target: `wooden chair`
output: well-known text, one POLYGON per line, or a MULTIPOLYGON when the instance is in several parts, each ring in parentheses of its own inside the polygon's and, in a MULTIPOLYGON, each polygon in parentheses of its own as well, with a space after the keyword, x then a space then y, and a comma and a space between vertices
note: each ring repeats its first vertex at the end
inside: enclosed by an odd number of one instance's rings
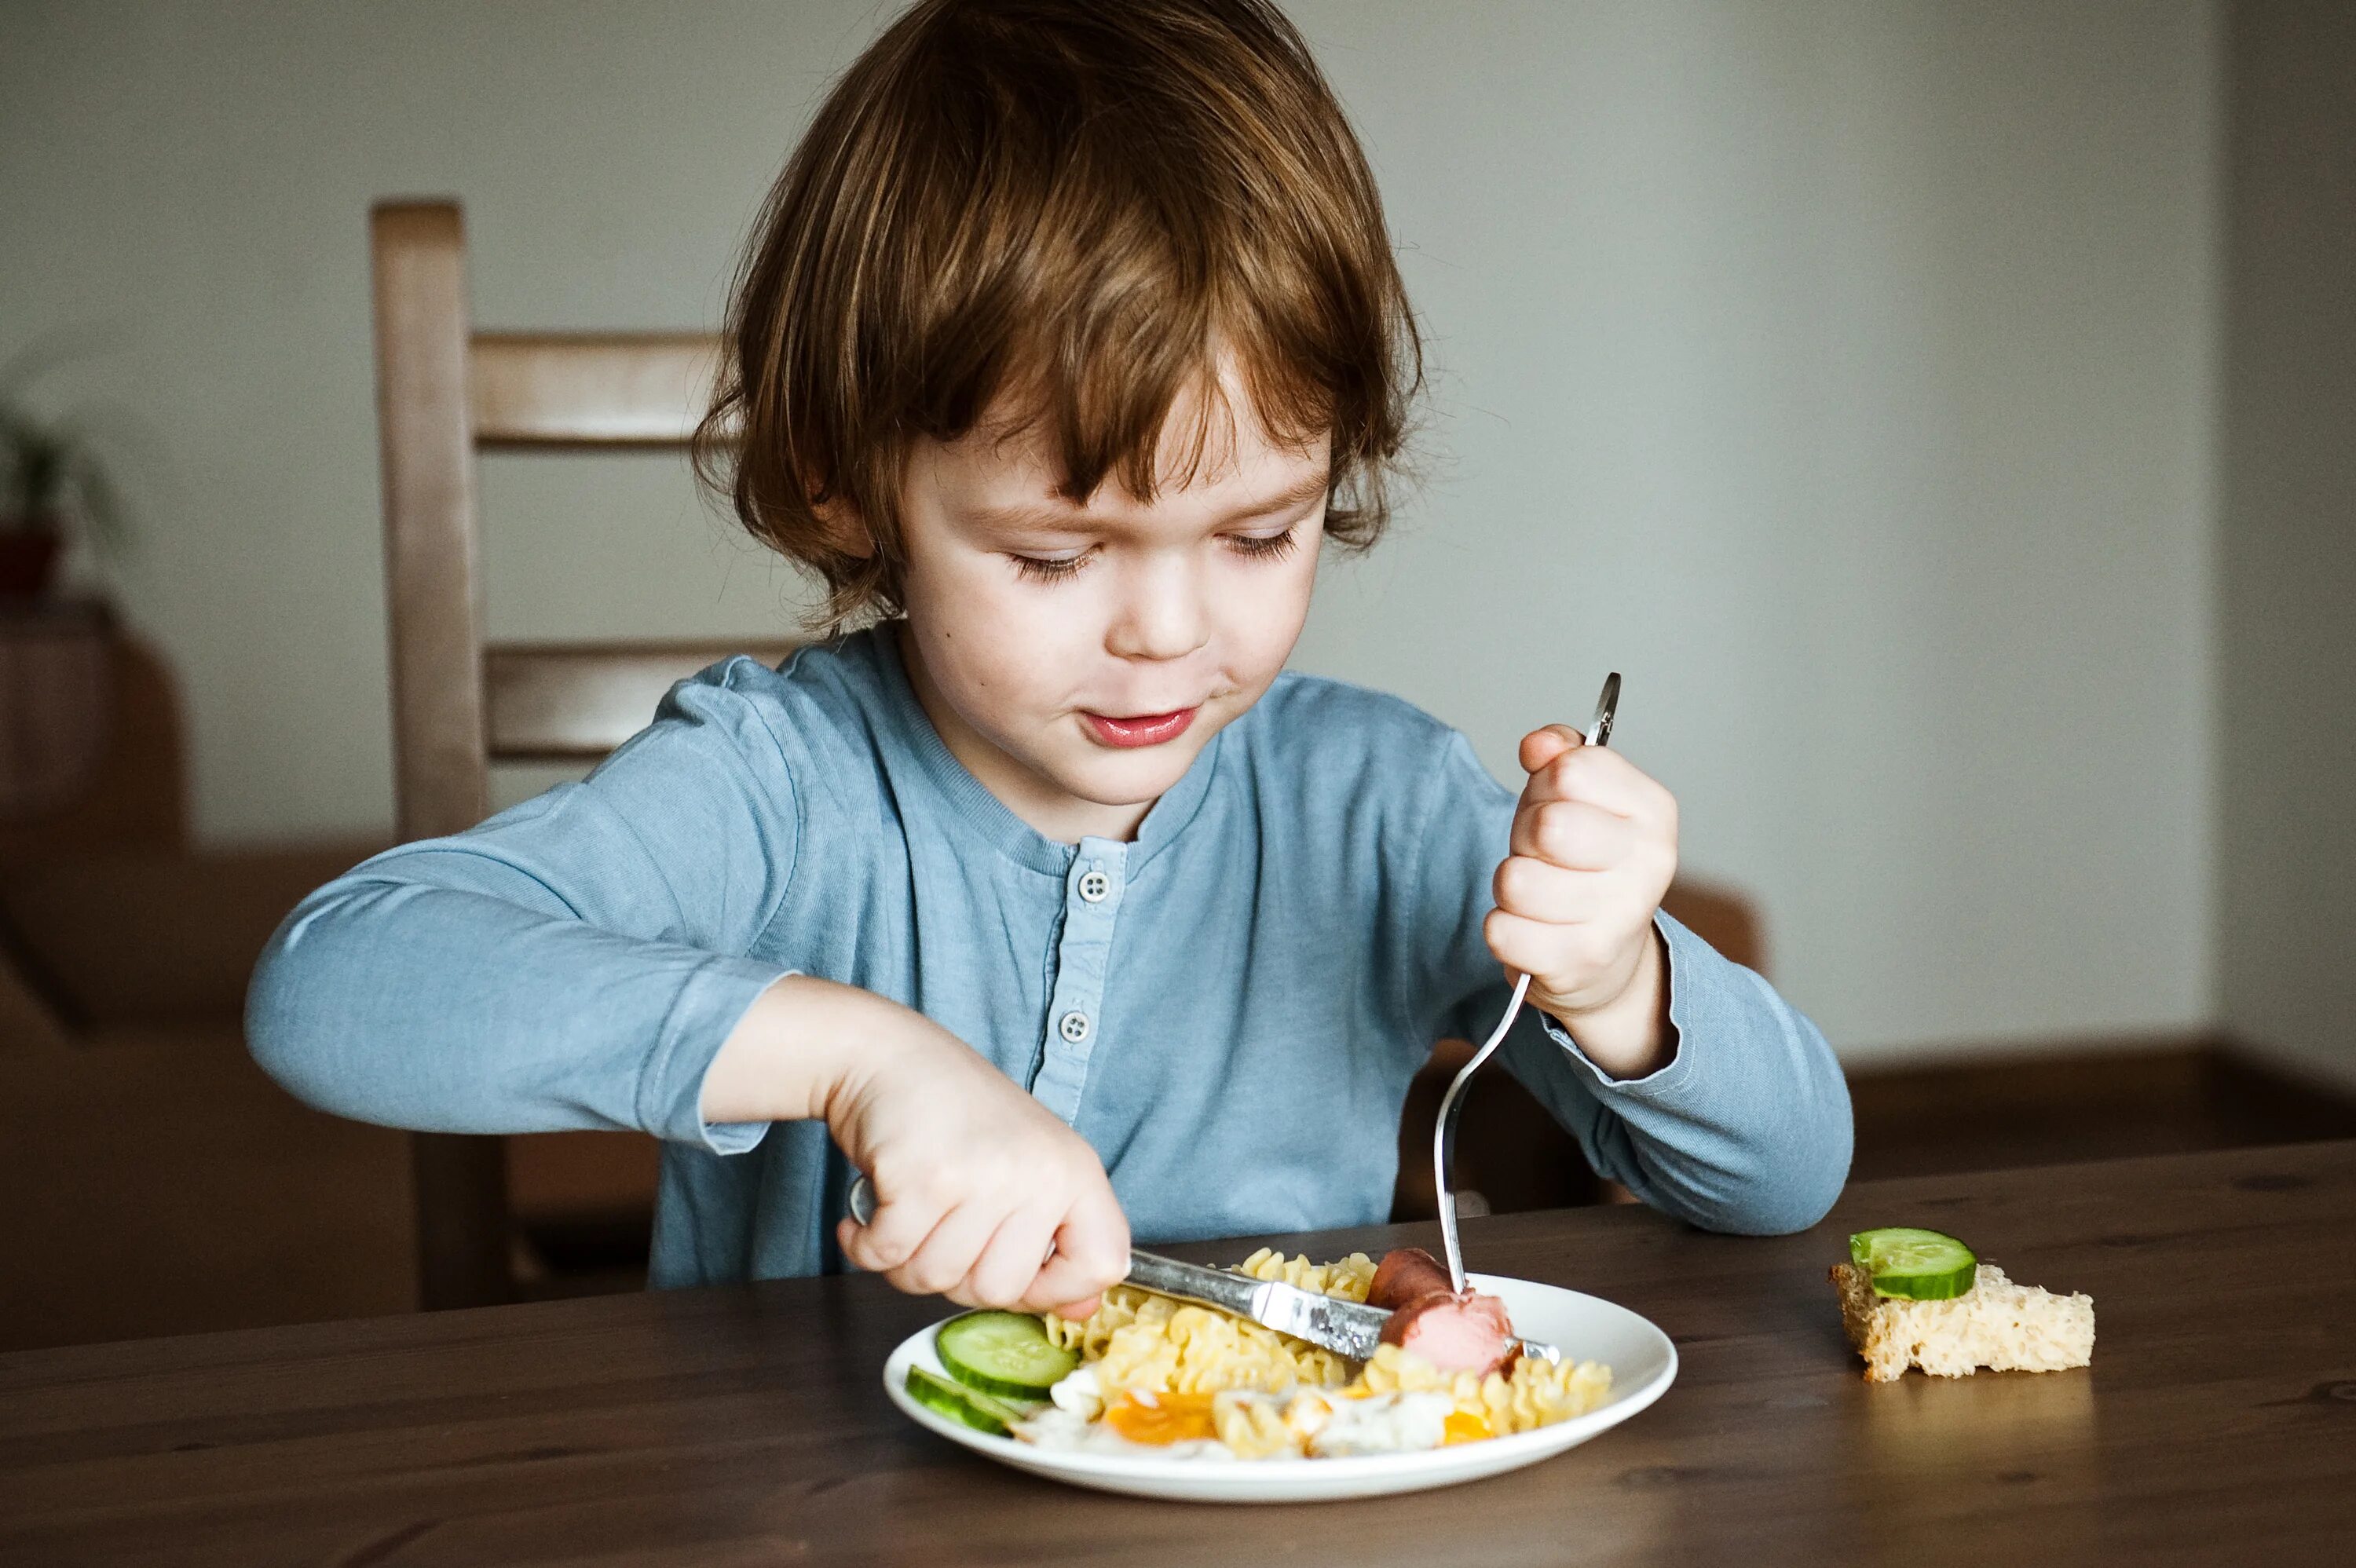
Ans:
MULTIPOLYGON (((1578 1146, 1531 1094, 1491 1059, 1467 1092, 1457 1139, 1455 1181, 1465 1211, 1505 1212, 1633 1200, 1622 1187, 1596 1179, 1578 1146)), ((1394 1220, 1430 1220, 1438 1213, 1430 1148, 1439 1106, 1450 1083, 1473 1051, 1466 1040, 1442 1040, 1410 1084, 1402 1116, 1394 1220)), ((1708 885, 1679 881, 1663 901, 1666 911, 1733 961, 1764 971, 1762 927, 1752 906, 1739 895, 1708 885)))
MULTIPOLYGON (((781 660, 788 642, 487 645, 481 625, 475 455, 483 450, 579 451, 684 448, 708 397, 720 346, 713 336, 674 333, 541 334, 478 332, 470 325, 462 216, 455 202, 380 202, 371 212, 371 247, 399 835, 405 840, 462 831, 487 815, 489 767, 495 763, 594 761, 644 725, 672 682, 735 652, 781 660)), ((413 1148, 421 1299, 428 1308, 498 1302, 512 1292, 506 1139, 418 1135, 413 1148)), ((610 1159, 638 1183, 652 1168, 648 1142, 633 1135, 556 1135, 610 1159)))

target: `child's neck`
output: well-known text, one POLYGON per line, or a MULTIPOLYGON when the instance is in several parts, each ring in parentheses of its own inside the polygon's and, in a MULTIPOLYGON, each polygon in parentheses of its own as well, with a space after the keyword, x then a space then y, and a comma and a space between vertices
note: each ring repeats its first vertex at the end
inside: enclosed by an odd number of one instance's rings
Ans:
POLYGON ((938 689, 926 667, 919 648, 905 622, 890 630, 920 706, 952 756, 1004 806, 1020 820, 1051 841, 1074 845, 1087 836, 1124 842, 1132 840, 1153 803, 1107 805, 1073 795, 989 741, 962 718, 938 689))

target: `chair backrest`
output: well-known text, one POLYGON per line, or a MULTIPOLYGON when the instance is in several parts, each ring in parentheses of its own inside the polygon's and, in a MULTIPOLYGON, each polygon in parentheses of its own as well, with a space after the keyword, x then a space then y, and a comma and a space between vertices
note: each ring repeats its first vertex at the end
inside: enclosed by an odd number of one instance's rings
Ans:
MULTIPOLYGON (((476 332, 470 321, 462 216, 455 202, 380 202, 371 212, 371 248, 399 835, 405 840, 461 831, 487 816, 493 762, 594 760, 643 726, 671 683, 736 652, 781 660, 787 641, 488 645, 483 638, 475 457, 482 450, 598 450, 683 448, 702 411, 717 362, 718 338, 683 333, 535 334, 476 332)), ((500 1140, 420 1135, 416 1149, 420 1293, 427 1307, 482 1304, 507 1295, 509 1241, 500 1140)))

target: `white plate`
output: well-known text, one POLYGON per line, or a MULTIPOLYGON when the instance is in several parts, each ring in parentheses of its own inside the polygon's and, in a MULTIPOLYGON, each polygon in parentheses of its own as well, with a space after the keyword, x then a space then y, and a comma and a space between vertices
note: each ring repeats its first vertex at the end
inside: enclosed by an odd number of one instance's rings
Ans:
POLYGON ((936 1324, 898 1345, 883 1369, 886 1394, 910 1419, 939 1435, 1003 1464, 1077 1486, 1133 1495, 1223 1502, 1279 1502, 1347 1499, 1437 1488, 1516 1469, 1575 1446, 1639 1413, 1660 1397, 1675 1378, 1678 1358, 1670 1339, 1647 1319, 1620 1306, 1578 1292, 1521 1280, 1472 1274, 1470 1283, 1504 1299, 1517 1334, 1557 1346, 1568 1359, 1603 1361, 1613 1372, 1609 1402, 1580 1416, 1537 1431, 1414 1453, 1322 1459, 1210 1460, 1051 1450, 977 1431, 917 1403, 904 1388, 910 1365, 942 1373, 934 1345, 936 1324))

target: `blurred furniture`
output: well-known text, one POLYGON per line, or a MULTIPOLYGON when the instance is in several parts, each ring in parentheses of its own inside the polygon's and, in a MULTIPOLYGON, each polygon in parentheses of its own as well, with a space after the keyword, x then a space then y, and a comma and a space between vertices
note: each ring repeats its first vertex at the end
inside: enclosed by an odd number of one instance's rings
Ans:
POLYGON ((302 895, 350 865, 358 851, 312 849, 208 854, 128 851, 62 854, 0 873, 0 916, 10 934, 0 969, 0 1203, 7 1216, 8 1263, 0 1268, 0 1349, 407 1311, 415 1304, 411 1203, 402 1135, 308 1110, 266 1078, 246 1052, 241 1024, 244 985, 269 932, 302 895))
MULTIPOLYGON (((1454 1153, 1460 1212, 1515 1212, 1604 1201, 1628 1201, 1626 1189, 1594 1176, 1576 1141, 1494 1057, 1466 1091, 1454 1153)), ((1402 1113, 1393 1217, 1395 1221, 1429 1220, 1437 1214, 1431 1150, 1438 1109, 1449 1083, 1474 1051, 1470 1041, 1442 1040, 1411 1083, 1402 1113)), ((1681 880, 1664 901, 1664 909, 1732 961, 1764 971, 1764 943, 1756 913, 1747 900, 1722 889, 1681 880)))
POLYGON ((87 848, 177 849, 187 840, 180 715, 168 672, 150 647, 119 625, 102 603, 80 602, 0 607, 0 724, 6 731, 7 770, 27 779, 23 785, 0 788, 0 860, 87 848), (50 740, 61 728, 51 709, 62 703, 87 704, 80 728, 50 740))
POLYGON ((112 731, 113 645, 112 619, 103 604, 93 601, 0 598, 0 823, 19 823, 48 816, 89 793, 112 731))
MULTIPOLYGON (((70 795, 23 798, 0 817, 0 1211, 7 1213, 9 1264, 0 1267, 0 1349, 405 1310, 415 1300, 405 1146, 398 1134, 310 1112, 266 1080, 245 1051, 241 1027, 245 984, 266 937, 302 895, 367 854, 373 845, 209 853, 188 848, 178 707, 168 671, 153 651, 93 605, 48 615, 36 667, 105 715, 70 795)), ((27 621, 0 624, 0 646, 27 621)), ((37 732, 12 716, 12 737, 37 732)))
MULTIPOLYGON (((461 832, 487 815, 489 766, 496 762, 593 762, 643 726, 671 683, 736 652, 775 662, 790 651, 787 643, 486 645, 481 622, 475 461, 478 452, 683 448, 701 414, 718 359, 715 337, 680 334, 525 334, 475 331, 470 320, 462 217, 455 202, 381 202, 371 212, 371 244, 399 835, 404 840, 461 832)), ((519 1141, 420 1134, 414 1141, 420 1290, 429 1308, 506 1300, 516 1289, 509 1149, 585 1212, 605 1202, 651 1205, 652 1140, 624 1134, 564 1134, 519 1141)))

